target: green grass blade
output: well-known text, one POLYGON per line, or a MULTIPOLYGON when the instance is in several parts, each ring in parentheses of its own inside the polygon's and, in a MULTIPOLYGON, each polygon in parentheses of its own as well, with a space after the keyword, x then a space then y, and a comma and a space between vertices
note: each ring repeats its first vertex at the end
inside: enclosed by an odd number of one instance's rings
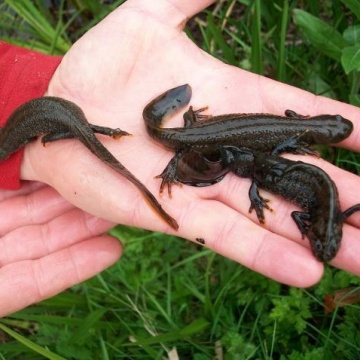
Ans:
POLYGON ((216 24, 215 25, 214 17, 212 13, 209 13, 208 17, 207 18, 208 27, 211 32, 213 39, 215 43, 221 50, 223 55, 227 60, 229 63, 234 64, 236 63, 235 59, 233 55, 233 51, 228 45, 224 39, 223 37, 221 28, 216 24))
POLYGON ((251 70, 256 73, 263 74, 263 66, 262 51, 261 28, 261 0, 255 0, 253 16, 252 34, 251 45, 252 50, 251 51, 251 70))
POLYGON ((26 0, 19 1, 13 0, 4 0, 20 17, 24 19, 42 40, 48 45, 52 46, 53 42, 56 42, 56 48, 60 51, 64 53, 70 48, 70 43, 66 41, 63 37, 58 36, 57 32, 47 20, 45 16, 35 7, 32 1, 26 0))
POLYGON ((0 323, 0 329, 16 340, 20 343, 37 353, 49 359, 54 360, 66 360, 66 359, 44 348, 29 340, 23 336, 12 330, 6 326, 0 323))
POLYGON ((287 26, 289 18, 288 14, 289 12, 289 4, 288 0, 284 0, 283 4, 282 13, 281 24, 280 35, 280 39, 279 54, 277 64, 277 78, 280 82, 285 80, 285 56, 286 46, 285 44, 287 32, 287 26))
POLYGON ((204 319, 200 318, 195 320, 190 324, 182 329, 151 337, 144 339, 137 338, 135 343, 126 345, 141 345, 141 346, 167 342, 185 338, 190 337, 196 334, 198 335, 200 333, 208 327, 210 323, 204 319))

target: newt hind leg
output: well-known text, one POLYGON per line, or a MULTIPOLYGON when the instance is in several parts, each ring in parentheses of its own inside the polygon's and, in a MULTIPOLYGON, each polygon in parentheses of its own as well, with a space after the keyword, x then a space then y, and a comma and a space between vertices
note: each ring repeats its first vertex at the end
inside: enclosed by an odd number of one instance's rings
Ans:
POLYGON ((131 134, 118 128, 113 129, 113 128, 106 127, 89 124, 90 128, 92 129, 94 133, 98 133, 104 135, 109 136, 116 139, 120 138, 122 136, 131 136, 131 134))
POLYGON ((183 115, 184 123, 184 127, 187 128, 192 126, 192 125, 200 120, 204 120, 208 119, 212 117, 211 115, 207 115, 199 114, 202 112, 207 110, 208 108, 207 106, 194 111, 192 106, 190 106, 188 111, 186 111, 183 115))
POLYGON ((251 213, 253 209, 255 211, 258 219, 261 224, 264 224, 265 222, 264 208, 269 210, 272 211, 272 210, 268 204, 269 200, 262 197, 259 193, 258 189, 257 184, 253 181, 250 187, 249 192, 249 196, 251 204, 249 209, 249 213, 251 213))
POLYGON ((360 211, 360 204, 355 204, 357 205, 354 205, 349 208, 343 212, 343 216, 344 220, 351 216, 353 214, 358 211, 360 211))
POLYGON ((305 154, 319 156, 319 154, 309 146, 307 142, 302 140, 303 137, 307 134, 307 130, 306 129, 303 133, 297 134, 293 136, 279 144, 275 147, 271 154, 274 155, 278 155, 285 152, 288 152, 296 154, 300 154, 305 155, 305 154))
POLYGON ((307 115, 303 115, 299 114, 292 110, 288 109, 286 110, 285 111, 285 116, 292 118, 300 118, 307 119, 311 116, 307 115))
MULTIPOLYGON (((111 137, 115 139, 117 139, 121 137, 122 136, 131 136, 131 134, 118 128, 114 129, 112 128, 99 126, 91 124, 88 125, 91 129, 93 133, 97 133, 111 137)), ((72 139, 77 137, 76 134, 76 129, 75 132, 72 128, 67 131, 62 131, 51 133, 49 133, 43 136, 41 140, 42 144, 45 145, 46 143, 64 139, 72 139)))

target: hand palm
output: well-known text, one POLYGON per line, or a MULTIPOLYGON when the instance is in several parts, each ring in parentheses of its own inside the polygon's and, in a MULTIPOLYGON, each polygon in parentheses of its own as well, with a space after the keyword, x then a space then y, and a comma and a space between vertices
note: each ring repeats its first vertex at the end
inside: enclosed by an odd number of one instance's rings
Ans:
MULTIPOLYGON (((157 196, 160 182, 154 179, 163 169, 172 155, 153 142, 146 134, 141 114, 143 108, 153 97, 170 88, 185 83, 191 84, 194 94, 192 104, 196 108, 211 104, 210 113, 238 112, 265 112, 282 113, 287 107, 303 114, 323 113, 337 113, 354 120, 360 112, 351 106, 320 98, 299 90, 223 64, 198 49, 181 31, 181 25, 187 16, 191 16, 211 1, 200 1, 190 5, 179 1, 177 5, 184 13, 166 7, 167 2, 158 1, 159 8, 152 14, 142 1, 132 0, 127 2, 84 36, 66 55, 49 85, 49 95, 60 96, 73 101, 83 108, 90 122, 99 125, 118 127, 135 135, 118 141, 100 137, 107 148, 157 196)), ((277 280, 298 286, 309 286, 321 278, 323 267, 311 255, 290 217, 290 206, 275 197, 271 203, 277 215, 267 214, 267 229, 259 226, 253 214, 251 221, 248 217, 249 202, 247 198, 248 180, 227 176, 222 182, 209 188, 174 187, 172 200, 165 195, 159 200, 163 206, 180 224, 178 235, 189 239, 204 238, 208 247, 219 253, 277 280)), ((57 189, 66 199, 81 209, 108 220, 161 231, 171 231, 151 210, 137 191, 129 182, 110 170, 75 140, 55 142, 44 148, 38 143, 27 146, 22 169, 23 178, 45 182, 57 189)), ((69 271, 67 282, 45 282, 43 292, 4 311, 10 311, 55 293, 75 282, 79 282, 114 261, 120 254, 119 244, 108 237, 92 240, 112 224, 101 220, 89 235, 89 226, 78 226, 87 216, 82 211, 73 209, 52 192, 46 199, 60 202, 62 206, 57 206, 52 223, 71 212, 75 231, 70 244, 55 244, 53 257, 62 252, 81 248, 76 269, 84 270, 89 259, 82 253, 91 246, 103 249, 103 262, 92 273, 84 271, 76 277, 69 271)), ((343 246, 334 264, 360 274, 360 262, 351 254, 358 253, 360 246, 354 241, 359 234, 358 228, 346 225, 343 246)), ((345 189, 359 186, 359 178, 322 163, 331 176, 337 180, 345 209, 359 200, 345 189)), ((28 256, 20 251, 11 258, 0 262, 16 266, 18 261, 24 258, 39 262, 42 255, 46 260, 47 250, 42 250, 37 254, 28 256)), ((17 233, 10 227, 1 229, 12 238, 17 233)), ((356 132, 345 144, 355 148, 356 132)), ((306 160, 317 164, 321 161, 308 156, 306 160)), ((24 223, 41 222, 27 217, 24 223)), ((34 196, 35 192, 28 191, 27 196, 34 196)), ((59 233, 65 230, 55 227, 59 233)), ((44 201, 37 206, 46 206, 44 201)), ((34 235, 28 232, 29 239, 34 235)), ((38 191, 50 191, 43 188, 38 191)))

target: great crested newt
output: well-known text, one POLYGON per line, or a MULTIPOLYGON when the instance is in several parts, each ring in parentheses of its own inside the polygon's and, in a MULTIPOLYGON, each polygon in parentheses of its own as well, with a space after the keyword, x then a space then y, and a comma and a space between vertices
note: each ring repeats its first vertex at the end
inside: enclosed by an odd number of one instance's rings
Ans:
POLYGON ((356 204, 345 211, 341 210, 336 186, 328 174, 318 167, 301 161, 294 161, 275 155, 261 153, 242 149, 232 146, 225 146, 221 160, 211 160, 202 158, 200 153, 189 153, 191 163, 187 168, 182 162, 186 157, 182 158, 178 164, 179 168, 184 167, 186 169, 178 169, 177 174, 178 181, 195 186, 205 186, 230 171, 238 176, 252 178, 252 184, 249 190, 249 196, 251 204, 249 211, 255 210, 260 223, 264 223, 264 208, 269 209, 268 200, 259 195, 258 187, 280 196, 301 207, 304 211, 293 211, 291 215, 302 235, 309 239, 313 254, 319 261, 330 262, 338 252, 342 237, 342 229, 344 221, 355 212, 360 210, 360 204, 356 204), (207 171, 202 171, 205 166, 207 171))
POLYGON ((302 235, 308 238, 314 255, 319 261, 328 262, 334 258, 339 249, 342 237, 342 229, 344 221, 355 212, 360 210, 360 204, 353 205, 349 209, 342 211, 340 206, 338 192, 335 184, 326 172, 316 166, 299 161, 294 161, 278 156, 251 152, 229 147, 227 150, 232 163, 230 167, 231 171, 240 176, 251 177, 253 181, 249 191, 251 205, 250 210, 255 209, 260 222, 264 221, 263 209, 268 207, 268 200, 261 197, 258 191, 258 187, 280 196, 301 207, 304 211, 293 211, 291 215, 302 235))
POLYGON ((107 150, 93 133, 98 133, 116 138, 125 135, 130 135, 119 129, 113 129, 89 124, 83 111, 74 103, 61 98, 53 97, 40 97, 23 104, 14 111, 10 116, 5 126, 0 133, 0 161, 5 159, 28 143, 36 140, 39 136, 44 135, 41 140, 43 144, 62 139, 68 139, 75 138, 85 145, 89 150, 103 162, 128 180, 139 190, 150 205, 160 216, 164 220, 174 229, 178 229, 178 224, 170 215, 166 213, 151 192, 128 170, 107 150))
MULTIPOLYGON (((340 142, 351 134, 353 127, 351 122, 339 115, 331 115, 305 116, 297 114, 290 110, 285 110, 285 116, 281 116, 269 114, 230 114, 215 116, 201 115, 202 109, 195 111, 191 107, 184 115, 184 127, 170 128, 163 128, 162 126, 166 118, 173 114, 175 107, 177 111, 184 107, 190 102, 192 91, 190 85, 186 84, 168 90, 154 99, 143 109, 143 116, 148 135, 166 148, 175 151, 175 155, 164 170, 158 177, 162 179, 160 190, 161 193, 166 185, 171 195, 171 184, 177 182, 177 173, 178 163, 184 155, 188 158, 197 153, 211 161, 215 158, 221 159, 221 155, 224 146, 234 146, 269 153, 278 154, 285 151, 300 154, 311 154, 315 152, 309 146, 316 144, 327 144, 340 142)), ((212 182, 221 181, 222 176, 212 182)), ((205 182, 204 186, 210 184, 205 182)))

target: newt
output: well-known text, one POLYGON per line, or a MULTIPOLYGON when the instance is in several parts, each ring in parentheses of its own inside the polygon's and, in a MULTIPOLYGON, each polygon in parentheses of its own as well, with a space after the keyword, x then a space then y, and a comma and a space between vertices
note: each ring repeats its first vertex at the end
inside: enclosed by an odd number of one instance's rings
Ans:
POLYGON ((0 132, 0 160, 4 160, 12 154, 30 142, 35 141, 40 135, 42 144, 62 139, 77 139, 98 158, 104 163, 131 182, 141 193, 156 213, 168 224, 174 229, 178 230, 178 224, 170 215, 166 213, 151 192, 128 170, 113 156, 97 138, 94 133, 102 134, 115 138, 130 134, 119 129, 115 129, 89 124, 82 109, 72 102, 61 98, 46 96, 34 99, 19 106, 10 116, 5 126, 0 132))
MULTIPOLYGON (((187 171, 177 170, 177 181, 194 186, 208 186, 213 181, 230 171, 239 176, 253 179, 249 191, 249 196, 251 204, 249 211, 255 210, 260 223, 264 223, 264 208, 269 209, 268 200, 263 198, 259 193, 258 187, 280 196, 301 207, 304 211, 292 211, 291 216, 299 229, 303 238, 306 236, 309 240, 312 252, 319 261, 328 262, 335 257, 340 247, 342 236, 342 229, 344 221, 355 212, 360 210, 360 204, 354 205, 342 212, 340 205, 338 192, 335 184, 326 172, 316 166, 299 161, 294 161, 275 155, 267 154, 241 149, 231 146, 225 146, 221 159, 216 159, 212 162, 208 159, 202 158, 200 153, 186 155, 191 155, 191 166, 186 167, 187 171), (200 171, 205 165, 207 169, 207 177, 204 178, 204 172, 200 171)), ((184 156, 178 163, 179 167, 183 166, 184 156)))
POLYGON ((304 211, 292 211, 291 216, 299 229, 304 239, 304 235, 309 239, 312 251, 315 257, 322 262, 329 262, 335 257, 339 249, 342 237, 342 230, 343 224, 347 218, 360 209, 360 204, 353 205, 345 211, 341 210, 337 188, 335 184, 326 172, 317 166, 299 161, 294 161, 277 156, 260 153, 252 153, 237 149, 236 150, 228 148, 233 158, 230 168, 236 175, 241 176, 251 177, 253 181, 249 191, 251 205, 250 210, 254 209, 260 222, 264 221, 263 208, 269 208, 268 201, 259 195, 258 187, 280 196, 301 207, 304 211))
MULTIPOLYGON (((269 153, 278 154, 285 151, 298 154, 315 154, 311 147, 315 144, 325 145, 340 142, 350 135, 353 129, 352 122, 339 115, 302 116, 291 110, 285 110, 285 116, 258 113, 250 114, 241 113, 212 116, 200 114, 205 108, 194 111, 191 106, 183 116, 184 120, 184 127, 168 128, 161 127, 165 120, 174 113, 174 109, 179 110, 183 108, 190 102, 192 91, 189 85, 185 84, 166 91, 147 104, 143 111, 143 117, 148 135, 163 146, 176 152, 174 156, 164 170, 158 177, 162 179, 160 194, 166 185, 171 196, 171 184, 178 182, 176 170, 180 159, 185 155, 190 156, 197 152, 211 161, 215 158, 221 159, 221 154, 224 146, 232 146, 269 153)), ((223 177, 219 176, 218 181, 223 177)))

